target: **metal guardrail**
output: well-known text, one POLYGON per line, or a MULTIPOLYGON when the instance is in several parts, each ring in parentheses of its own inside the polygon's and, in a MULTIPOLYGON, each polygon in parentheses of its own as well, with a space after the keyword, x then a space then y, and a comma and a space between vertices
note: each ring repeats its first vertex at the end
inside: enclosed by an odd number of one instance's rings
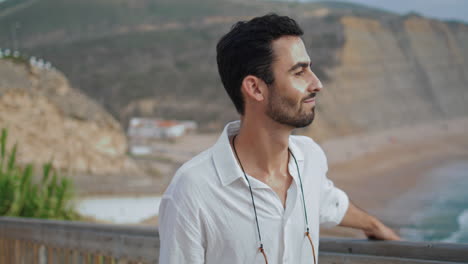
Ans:
MULTIPOLYGON (((159 249, 159 234, 157 228, 126 226, 121 226, 75 222, 3 217, 0 217, 0 264, 57 264, 68 263, 79 264, 86 263, 100 264, 109 263, 116 264, 133 263, 152 264, 158 263, 159 249)), ((320 240, 320 248, 319 259, 321 264, 350 264, 365 263, 388 264, 392 263, 405 264, 445 264, 468 263, 468 244, 424 243, 356 240, 324 238, 320 240)))

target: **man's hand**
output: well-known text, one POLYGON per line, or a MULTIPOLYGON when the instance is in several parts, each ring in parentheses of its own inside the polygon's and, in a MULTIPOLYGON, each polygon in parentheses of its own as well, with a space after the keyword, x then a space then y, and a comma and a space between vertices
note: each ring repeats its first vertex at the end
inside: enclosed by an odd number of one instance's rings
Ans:
POLYGON ((355 228, 363 230, 365 234, 369 239, 384 240, 401 240, 401 238, 391 229, 385 225, 380 221, 376 218, 370 215, 361 209, 356 206, 350 201, 348 209, 340 225, 341 226, 355 228))
POLYGON ((375 224, 374 228, 369 229, 365 229, 363 230, 368 239, 377 240, 401 240, 401 238, 391 229, 378 220, 374 218, 375 224))

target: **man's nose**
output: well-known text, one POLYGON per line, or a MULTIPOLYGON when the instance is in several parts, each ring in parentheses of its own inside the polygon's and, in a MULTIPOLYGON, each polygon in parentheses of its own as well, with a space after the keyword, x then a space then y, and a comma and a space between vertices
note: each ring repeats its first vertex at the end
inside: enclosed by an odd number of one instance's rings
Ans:
POLYGON ((323 85, 319 78, 312 72, 311 81, 310 86, 309 84, 308 91, 311 93, 315 93, 319 92, 323 89, 323 85))

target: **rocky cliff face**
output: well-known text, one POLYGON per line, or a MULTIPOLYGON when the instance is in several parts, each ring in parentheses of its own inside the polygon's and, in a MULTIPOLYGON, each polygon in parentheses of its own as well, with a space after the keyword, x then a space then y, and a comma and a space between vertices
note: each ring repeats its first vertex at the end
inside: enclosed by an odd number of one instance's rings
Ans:
POLYGON ((31 162, 41 164, 52 160, 54 167, 85 173, 100 174, 123 172, 134 172, 139 171, 132 161, 125 156, 127 146, 126 139, 118 122, 93 101, 71 87, 65 77, 56 70, 39 69, 26 63, 16 63, 0 58, 0 127, 9 129, 9 144, 18 143, 18 157, 20 162, 31 162))
POLYGON ((344 30, 344 44, 335 55, 339 62, 334 67, 328 68, 327 73, 329 77, 322 94, 319 98, 319 114, 316 123, 304 133, 320 138, 326 138, 416 124, 454 118, 468 115, 468 26, 463 24, 447 23, 415 16, 382 20, 352 16, 343 16, 340 20, 344 30))

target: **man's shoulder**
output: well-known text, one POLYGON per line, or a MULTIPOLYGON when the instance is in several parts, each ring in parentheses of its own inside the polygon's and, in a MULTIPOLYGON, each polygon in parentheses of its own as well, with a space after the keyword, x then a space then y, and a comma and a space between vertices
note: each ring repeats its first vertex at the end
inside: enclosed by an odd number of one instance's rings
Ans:
POLYGON ((328 170, 328 162, 325 153, 321 147, 311 138, 307 136, 294 135, 290 137, 292 142, 297 148, 299 148, 303 155, 305 160, 309 161, 318 162, 325 171, 328 170))
POLYGON ((195 171, 197 172, 201 170, 209 169, 212 165, 212 147, 211 147, 196 155, 186 162, 177 170, 176 175, 178 174, 182 174, 195 171))
POLYGON ((307 136, 299 135, 291 135, 290 138, 292 142, 304 152, 306 153, 312 151, 316 152, 316 151, 324 153, 321 147, 311 138, 307 136))
POLYGON ((169 186, 166 191, 165 195, 172 195, 170 196, 181 194, 189 195, 192 193, 199 191, 200 188, 204 188, 208 187, 207 184, 216 180, 215 173, 216 172, 213 165, 212 156, 212 148, 210 148, 198 154, 182 165, 176 172, 169 186))

